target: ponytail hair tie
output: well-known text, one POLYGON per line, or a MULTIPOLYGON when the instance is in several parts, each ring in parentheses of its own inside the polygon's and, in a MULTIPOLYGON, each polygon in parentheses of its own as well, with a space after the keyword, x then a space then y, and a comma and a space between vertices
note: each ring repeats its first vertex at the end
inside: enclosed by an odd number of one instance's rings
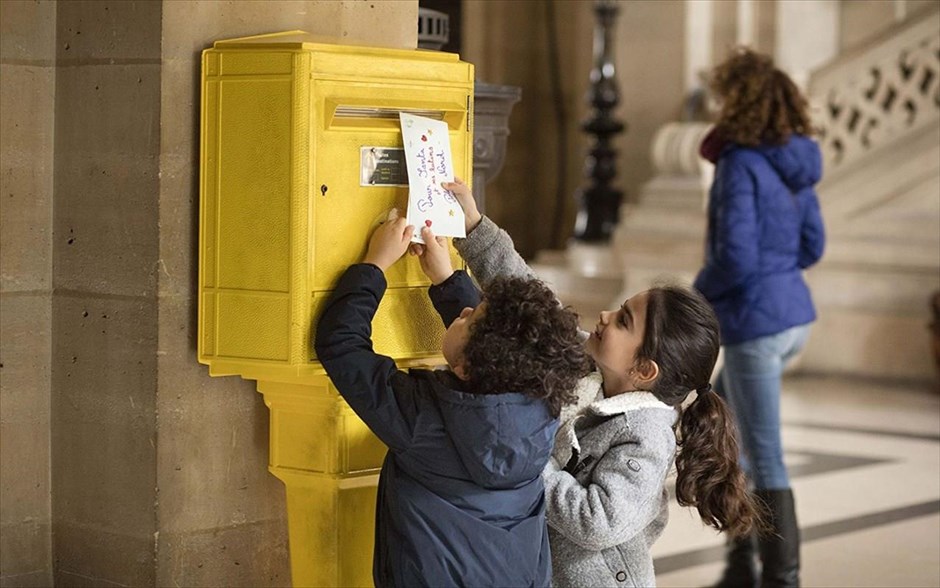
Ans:
POLYGON ((697 396, 702 396, 709 393, 713 392, 713 388, 710 382, 705 384, 705 385, 701 387, 696 389, 697 396))

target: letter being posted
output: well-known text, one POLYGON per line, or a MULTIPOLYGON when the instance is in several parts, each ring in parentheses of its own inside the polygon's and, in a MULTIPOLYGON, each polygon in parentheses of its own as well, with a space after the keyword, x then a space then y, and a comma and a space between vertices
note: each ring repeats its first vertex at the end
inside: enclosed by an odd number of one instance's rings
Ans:
MULTIPOLYGON (((409 182, 409 199, 407 211, 407 221, 418 229, 423 225, 430 227, 437 236, 454 237, 465 237, 465 224, 463 210, 453 195, 440 185, 444 182, 452 182, 454 177, 448 124, 444 122, 400 112, 400 118, 409 182)), ((422 243, 420 231, 416 230, 412 241, 422 243)))

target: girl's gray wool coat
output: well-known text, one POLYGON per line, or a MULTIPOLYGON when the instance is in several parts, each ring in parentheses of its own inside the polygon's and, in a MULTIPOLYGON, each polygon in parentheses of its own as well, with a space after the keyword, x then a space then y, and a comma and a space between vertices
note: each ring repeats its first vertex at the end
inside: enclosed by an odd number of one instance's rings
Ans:
POLYGON ((602 396, 600 374, 596 373, 582 379, 578 386, 579 404, 574 415, 562 414, 563 423, 556 436, 553 456, 543 474, 546 490, 547 510, 553 565, 553 586, 656 586, 650 548, 662 532, 668 519, 668 494, 665 488, 666 478, 672 468, 677 445, 673 428, 678 412, 646 392, 628 392, 608 398, 602 396))

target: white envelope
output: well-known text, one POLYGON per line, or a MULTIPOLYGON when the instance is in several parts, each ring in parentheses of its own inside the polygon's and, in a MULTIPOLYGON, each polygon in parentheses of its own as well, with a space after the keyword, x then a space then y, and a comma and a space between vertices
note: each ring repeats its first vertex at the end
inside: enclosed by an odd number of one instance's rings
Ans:
POLYGON ((429 226, 436 236, 451 237, 465 237, 465 222, 463 210, 454 195, 441 186, 441 182, 453 182, 454 177, 448 126, 446 122, 401 112, 400 117, 409 185, 409 198, 407 212, 408 223, 415 226, 414 242, 423 243, 420 233, 422 226, 429 226))

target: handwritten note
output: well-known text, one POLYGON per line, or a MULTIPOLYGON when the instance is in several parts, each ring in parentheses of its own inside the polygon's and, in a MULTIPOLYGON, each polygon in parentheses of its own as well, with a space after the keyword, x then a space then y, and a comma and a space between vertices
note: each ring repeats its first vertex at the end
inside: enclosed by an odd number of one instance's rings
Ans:
POLYGON ((416 227, 414 242, 423 243, 419 233, 422 226, 429 226, 436 236, 465 237, 465 223, 463 211, 455 196, 441 186, 441 182, 452 182, 454 177, 448 126, 446 122, 400 112, 400 117, 409 182, 409 199, 407 213, 408 222, 416 227))

